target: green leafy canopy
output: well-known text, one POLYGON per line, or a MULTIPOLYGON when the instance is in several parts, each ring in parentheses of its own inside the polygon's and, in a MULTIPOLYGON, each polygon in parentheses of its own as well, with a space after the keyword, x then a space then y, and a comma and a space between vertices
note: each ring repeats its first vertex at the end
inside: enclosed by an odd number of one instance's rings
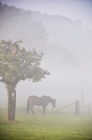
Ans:
POLYGON ((14 84, 16 85, 19 81, 23 80, 23 81, 27 79, 31 80, 31 78, 33 82, 36 82, 41 81, 42 78, 45 78, 45 75, 49 75, 50 73, 48 71, 41 68, 40 67, 40 62, 43 56, 43 52, 37 53, 35 49, 32 49, 32 51, 28 51, 24 48, 22 48, 18 45, 23 41, 19 41, 13 42, 9 40, 8 41, 2 40, 0 42, 0 82, 4 82, 6 84, 14 84))

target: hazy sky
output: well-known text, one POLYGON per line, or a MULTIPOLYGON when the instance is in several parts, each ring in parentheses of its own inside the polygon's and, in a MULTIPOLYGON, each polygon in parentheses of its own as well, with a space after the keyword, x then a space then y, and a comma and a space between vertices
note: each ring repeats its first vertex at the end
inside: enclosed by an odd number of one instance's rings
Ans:
POLYGON ((17 7, 22 8, 26 10, 31 9, 29 10, 36 11, 40 11, 42 13, 48 13, 50 15, 54 15, 54 14, 68 17, 72 19, 73 20, 81 20, 84 27, 86 27, 92 30, 92 0, 0 0, 3 4, 6 3, 9 5, 13 5, 17 7))

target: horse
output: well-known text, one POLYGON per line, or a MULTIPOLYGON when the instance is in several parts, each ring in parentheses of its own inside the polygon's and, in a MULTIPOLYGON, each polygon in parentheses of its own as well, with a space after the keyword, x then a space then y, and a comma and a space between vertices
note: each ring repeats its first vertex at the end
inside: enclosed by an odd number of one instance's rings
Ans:
POLYGON ((31 96, 29 96, 27 100, 27 108, 26 113, 29 114, 29 109, 31 109, 33 116, 34 114, 33 108, 36 104, 36 106, 42 106, 43 108, 43 114, 45 117, 45 111, 46 107, 50 102, 55 109, 55 107, 56 99, 54 99, 49 96, 45 96, 45 95, 41 97, 40 97, 33 95, 31 96))

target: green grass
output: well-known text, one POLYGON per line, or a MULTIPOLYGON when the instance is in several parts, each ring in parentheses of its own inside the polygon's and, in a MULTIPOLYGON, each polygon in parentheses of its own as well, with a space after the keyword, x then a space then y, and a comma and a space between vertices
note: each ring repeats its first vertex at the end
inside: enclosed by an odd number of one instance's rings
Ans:
POLYGON ((52 113, 47 111, 46 114, 46 116, 44 117, 41 112, 36 111, 35 110, 36 114, 34 117, 31 113, 28 115, 26 115, 25 111, 26 110, 21 108, 16 110, 16 121, 11 122, 4 120, 6 119, 6 115, 5 110, 0 110, 0 140, 92 140, 92 116, 88 117, 89 116, 84 116, 65 113, 52 113))

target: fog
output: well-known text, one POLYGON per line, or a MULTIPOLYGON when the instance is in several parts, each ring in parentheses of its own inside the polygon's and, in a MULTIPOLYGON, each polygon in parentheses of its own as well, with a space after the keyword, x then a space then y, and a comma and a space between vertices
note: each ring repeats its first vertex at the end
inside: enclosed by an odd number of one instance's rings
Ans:
MULTIPOLYGON (((22 8, 22 10, 31 10, 31 20, 34 20, 38 22, 41 21, 41 25, 45 27, 47 37, 47 41, 42 42, 42 37, 39 30, 38 43, 40 39, 40 42, 35 47, 37 51, 43 51, 44 55, 41 63, 41 67, 48 70, 51 74, 45 77, 41 82, 33 83, 30 81, 25 81, 18 83, 16 88, 17 94, 17 106, 25 106, 28 96, 33 95, 41 96, 44 95, 48 95, 57 100, 57 102, 73 102, 76 100, 82 101, 82 93, 84 93, 84 103, 92 103, 92 18, 91 20, 92 14, 92 1, 89 0, 79 1, 70 0, 69 2, 65 0, 50 1, 46 1, 39 0, 39 2, 36 0, 18 1, 2 0, 2 4, 6 4, 10 6, 14 5, 16 7, 22 8)), ((23 45, 28 47, 26 48, 30 50, 35 46, 28 36, 24 34, 15 28, 17 23, 14 24, 16 25, 9 28, 6 28, 6 32, 13 32, 13 34, 5 34, 2 30, 2 35, 0 35, 0 39, 11 39, 15 41, 18 39, 23 39, 23 45)), ((4 84, 0 83, 0 106, 6 105, 7 101, 7 92, 4 84)), ((27 22, 25 22, 25 27, 23 24, 19 26, 24 26, 26 29, 27 22)), ((41 26, 39 24, 38 28, 41 26)))

